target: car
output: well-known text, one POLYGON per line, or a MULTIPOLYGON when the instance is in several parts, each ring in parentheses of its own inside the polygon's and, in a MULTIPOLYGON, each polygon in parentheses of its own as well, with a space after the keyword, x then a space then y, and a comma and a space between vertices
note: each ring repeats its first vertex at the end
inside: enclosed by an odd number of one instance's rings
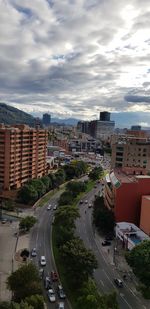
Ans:
POLYGON ((57 205, 54 205, 53 210, 56 210, 57 209, 57 205))
POLYGON ((43 279, 44 274, 44 270, 45 269, 41 268, 39 270, 39 275, 40 279, 43 279))
POLYGON ((88 202, 86 199, 85 201, 86 205, 88 202))
POLYGON ((58 302, 57 308, 60 309, 64 309, 65 307, 65 306, 64 302, 58 302))
POLYGON ((110 246, 111 244, 111 242, 107 240, 105 240, 102 242, 102 246, 110 246))
POLYGON ((47 210, 51 210, 52 206, 50 205, 48 205, 47 210))
POLYGON ((51 271, 51 278, 53 282, 57 281, 58 279, 58 275, 55 271, 51 271))
POLYGON ((46 260, 45 256, 41 256, 40 261, 41 266, 46 266, 46 260))
POLYGON ((117 278, 116 279, 115 277, 114 282, 117 286, 118 287, 122 288, 123 287, 123 283, 122 280, 121 280, 117 278))
POLYGON ((3 224, 7 223, 7 219, 2 219, 1 223, 3 224))
POLYGON ((58 285, 58 294, 60 299, 65 299, 66 297, 65 293, 64 292, 63 287, 60 285, 58 285))
POLYGON ((92 206, 92 204, 90 202, 88 205, 88 208, 91 208, 92 206))
POLYGON ((44 285, 46 289, 51 289, 52 288, 52 284, 51 280, 49 276, 46 276, 44 281, 44 285))
POLYGON ((97 185, 94 185, 94 188, 97 188, 97 185))
POLYGON ((80 200, 80 204, 84 203, 83 202, 83 200, 80 200))
POLYGON ((56 297, 54 292, 53 289, 49 289, 47 293, 48 297, 50 302, 55 302, 56 301, 56 297))
POLYGON ((37 253, 36 248, 33 248, 31 252, 31 257, 36 257, 37 255, 37 253))

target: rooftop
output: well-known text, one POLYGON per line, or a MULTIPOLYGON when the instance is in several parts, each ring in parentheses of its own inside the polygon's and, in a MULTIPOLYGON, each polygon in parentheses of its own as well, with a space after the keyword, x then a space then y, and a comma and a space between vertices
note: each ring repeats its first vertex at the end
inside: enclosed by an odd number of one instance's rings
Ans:
POLYGON ((116 228, 118 228, 122 233, 122 234, 127 236, 128 238, 129 239, 135 244, 139 243, 144 240, 150 240, 150 237, 146 234, 134 224, 133 223, 125 222, 120 222, 116 224, 116 228))

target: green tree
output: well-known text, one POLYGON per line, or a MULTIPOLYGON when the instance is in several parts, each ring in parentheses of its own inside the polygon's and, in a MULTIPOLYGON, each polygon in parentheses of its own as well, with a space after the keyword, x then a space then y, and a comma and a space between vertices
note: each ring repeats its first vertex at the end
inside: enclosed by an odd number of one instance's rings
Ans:
POLYGON ((13 292, 14 300, 18 302, 19 302, 27 297, 32 295, 37 294, 41 295, 42 293, 41 284, 38 272, 35 266, 31 263, 27 264, 29 265, 24 265, 22 266, 10 275, 7 280, 7 284, 9 289, 13 292))
POLYGON ((35 189, 38 193, 38 198, 42 197, 46 192, 46 187, 44 183, 43 183, 41 179, 34 179, 30 181, 29 184, 31 184, 35 189))
POLYGON ((60 206, 67 205, 71 205, 73 202, 73 196, 72 192, 68 191, 66 191, 62 193, 59 199, 59 202, 58 202, 60 206))
POLYGON ((73 284, 76 284, 78 281, 78 286, 80 286, 83 282, 84 281, 88 279, 88 277, 93 275, 93 270, 97 268, 98 264, 96 259, 92 251, 85 248, 83 242, 80 238, 76 237, 71 240, 67 242, 61 248, 61 255, 66 268, 73 284))
POLYGON ((31 216, 27 216, 24 218, 22 218, 19 224, 19 229, 24 229, 28 231, 30 230, 30 229, 36 222, 37 221, 35 217, 31 216))
POLYGON ((80 181, 76 182, 78 181, 72 181, 68 183, 66 187, 68 192, 69 191, 70 191, 72 195, 72 196, 76 197, 80 192, 84 192, 86 189, 86 184, 84 182, 80 181))
POLYGON ((105 206, 104 203, 103 197, 97 197, 95 201, 94 200, 93 217, 93 222, 99 231, 105 234, 110 233, 108 232, 112 233, 114 232, 115 222, 115 220, 114 213, 105 206))
POLYGON ((44 184, 46 188, 46 190, 47 192, 50 188, 51 190, 51 181, 49 177, 47 176, 45 176, 41 178, 41 180, 44 184))
POLYGON ((44 300, 43 296, 39 295, 33 295, 29 297, 27 297, 25 298, 25 302, 29 305, 33 307, 35 309, 44 309, 44 300))
POLYGON ((23 186, 20 190, 18 194, 18 196, 21 201, 21 202, 25 203, 30 204, 34 203, 38 198, 38 193, 36 189, 35 189, 33 185, 29 184, 27 184, 23 186))
POLYGON ((89 174, 89 178, 95 181, 95 180, 99 179, 103 172, 102 168, 100 167, 95 167, 89 174))
MULTIPOLYGON (((136 246, 129 252, 127 252, 126 257, 128 264, 132 267, 133 271, 135 274, 144 285, 147 290, 147 292, 146 294, 149 299, 150 297, 150 240, 145 240, 136 246)), ((143 291, 145 290, 143 286, 143 291)))
POLYGON ((55 214, 55 225, 60 226, 60 225, 65 226, 68 228, 70 228, 74 229, 75 227, 75 221, 78 217, 79 219, 79 212, 77 207, 64 206, 59 208, 58 209, 55 214))
POLYGON ((63 167, 66 175, 66 180, 70 180, 75 177, 75 167, 71 165, 66 165, 63 167))

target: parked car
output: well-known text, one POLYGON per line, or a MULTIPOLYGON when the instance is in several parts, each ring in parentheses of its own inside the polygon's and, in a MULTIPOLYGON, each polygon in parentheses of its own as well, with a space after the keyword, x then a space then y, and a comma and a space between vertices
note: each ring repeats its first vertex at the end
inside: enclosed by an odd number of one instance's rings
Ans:
POLYGON ((58 275, 55 271, 51 271, 51 278, 53 282, 57 281, 58 279, 58 275))
POLYGON ((51 289, 52 288, 52 284, 51 280, 49 276, 46 276, 44 281, 44 285, 46 289, 51 289))
POLYGON ((92 204, 90 202, 88 205, 88 208, 91 208, 92 206, 92 204))
POLYGON ((52 206, 50 205, 52 204, 48 205, 47 210, 51 210, 52 206))
POLYGON ((86 205, 88 202, 86 199, 85 201, 86 205))
POLYGON ((84 203, 83 202, 83 200, 80 200, 80 204, 84 203))
POLYGON ((60 309, 64 309, 65 307, 65 306, 64 302, 58 302, 57 308, 60 309))
POLYGON ((107 240, 105 240, 102 242, 102 246, 110 246, 111 244, 111 242, 107 240))
POLYGON ((117 278, 116 279, 115 277, 114 282, 117 286, 118 287, 122 288, 123 287, 123 283, 122 280, 121 280, 117 278))
POLYGON ((65 299, 66 297, 65 293, 64 292, 63 287, 60 285, 58 285, 58 294, 60 299, 65 299))
POLYGON ((54 292, 53 289, 49 289, 47 293, 48 295, 49 301, 51 302, 55 302, 56 301, 56 297, 54 292))
POLYGON ((2 219, 1 223, 4 224, 7 222, 7 219, 2 219))
POLYGON ((36 257, 37 255, 37 253, 36 248, 33 248, 31 252, 31 257, 36 257))
POLYGON ((56 210, 57 209, 57 205, 54 205, 53 210, 56 210))
POLYGON ((41 256, 40 262, 41 266, 46 266, 46 260, 45 256, 41 256))

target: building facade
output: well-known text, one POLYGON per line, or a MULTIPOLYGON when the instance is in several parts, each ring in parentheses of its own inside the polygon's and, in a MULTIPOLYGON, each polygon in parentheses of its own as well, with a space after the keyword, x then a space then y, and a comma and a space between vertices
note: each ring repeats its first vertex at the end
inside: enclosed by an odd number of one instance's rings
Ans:
POLYGON ((44 114, 43 115, 43 125, 45 126, 49 126, 51 122, 51 115, 46 113, 44 114))
POLYGON ((42 129, 38 129, 31 128, 25 125, 5 126, 1 124, 0 127, 0 185, 3 190, 7 190, 19 188, 19 187, 30 179, 41 177, 45 175, 47 170, 46 156, 47 154, 47 131, 42 129))
POLYGON ((113 138, 112 147, 111 167, 112 169, 116 168, 120 168, 127 174, 147 174, 150 170, 150 140, 144 137, 137 137, 129 136, 125 135, 127 136, 121 136, 116 139, 116 142, 113 138))
POLYGON ((121 172, 116 170, 116 172, 112 171, 105 177, 104 182, 104 193, 103 191, 104 199, 104 203, 106 207, 114 212, 115 216, 116 222, 124 222, 122 221, 134 223, 135 225, 139 226, 140 220, 141 207, 142 195, 148 195, 150 191, 150 176, 139 175, 137 176, 128 176, 121 172))
POLYGON ((142 198, 141 211, 140 222, 140 226, 141 230, 143 230, 146 234, 150 236, 150 195, 146 195, 148 196, 143 196, 142 198))

